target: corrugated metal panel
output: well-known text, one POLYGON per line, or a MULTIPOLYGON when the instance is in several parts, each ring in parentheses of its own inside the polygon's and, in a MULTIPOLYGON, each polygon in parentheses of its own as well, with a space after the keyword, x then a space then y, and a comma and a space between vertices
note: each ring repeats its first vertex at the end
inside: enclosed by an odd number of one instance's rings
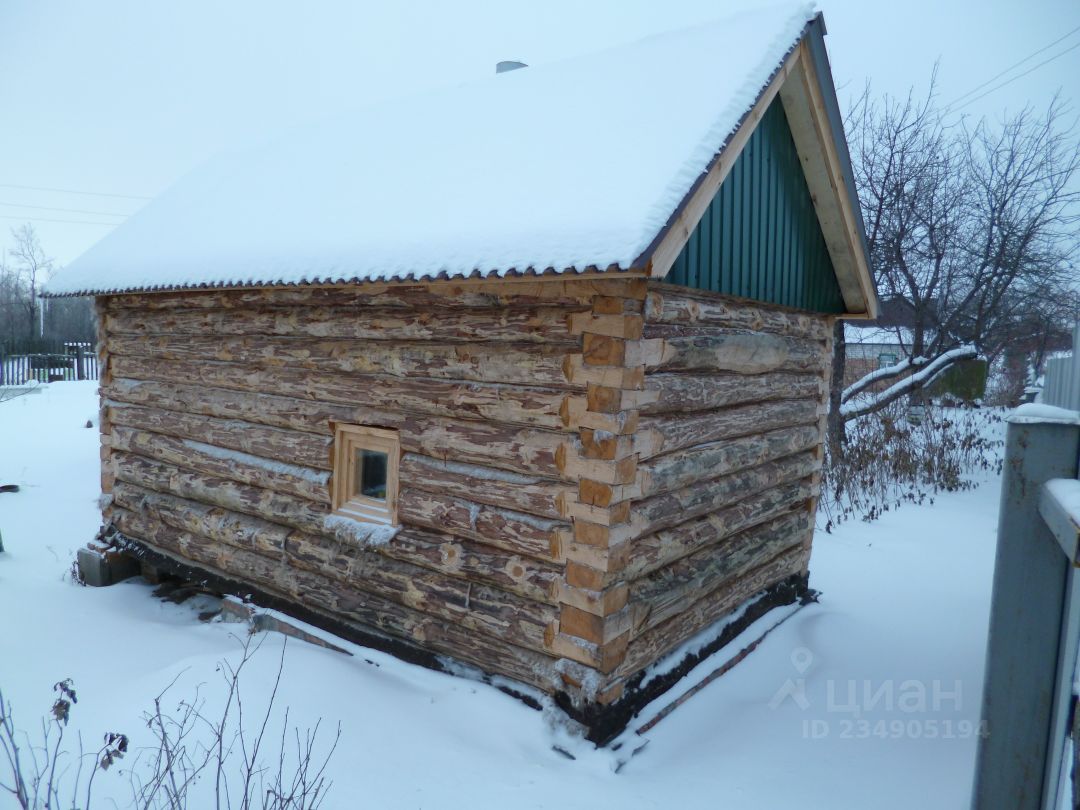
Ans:
POLYGON ((671 283, 818 312, 841 313, 846 310, 782 105, 778 98, 770 105, 665 280, 671 283))
POLYGON ((1071 355, 1047 359, 1045 366, 1045 378, 1040 401, 1046 404, 1071 410, 1080 410, 1080 322, 1073 329, 1073 350, 1071 355))

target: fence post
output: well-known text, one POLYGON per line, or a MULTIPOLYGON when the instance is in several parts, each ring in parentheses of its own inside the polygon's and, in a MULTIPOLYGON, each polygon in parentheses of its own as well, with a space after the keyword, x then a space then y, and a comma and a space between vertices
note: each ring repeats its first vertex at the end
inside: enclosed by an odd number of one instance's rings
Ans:
POLYGON ((972 807, 981 810, 1033 810, 1043 807, 1043 784, 1047 761, 1067 579, 1071 564, 1038 511, 1043 483, 1053 478, 1076 478, 1080 449, 1080 421, 1061 410, 1061 418, 1030 416, 1021 409, 1008 420, 982 709, 983 732, 978 745, 972 807))
POLYGON ((83 366, 84 358, 84 353, 82 344, 81 342, 76 344, 76 380, 81 381, 85 379, 85 375, 83 366))

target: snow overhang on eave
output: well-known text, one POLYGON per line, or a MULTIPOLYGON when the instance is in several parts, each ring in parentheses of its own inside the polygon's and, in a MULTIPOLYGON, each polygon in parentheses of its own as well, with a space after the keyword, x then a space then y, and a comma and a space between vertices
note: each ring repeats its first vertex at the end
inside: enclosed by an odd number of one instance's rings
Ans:
POLYGON ((108 296, 117 295, 265 289, 291 289, 309 287, 348 287, 364 285, 392 286, 399 285, 456 284, 503 281, 509 283, 527 281, 552 281, 569 279, 622 278, 644 278, 648 272, 643 268, 614 265, 604 268, 593 265, 580 269, 573 267, 559 269, 550 267, 541 270, 531 267, 520 270, 513 268, 507 270, 493 269, 485 271, 475 270, 470 273, 399 274, 368 278, 344 277, 306 281, 292 281, 265 279, 246 282, 225 281, 218 283, 134 286, 119 288, 94 288, 62 293, 51 293, 46 289, 38 295, 43 298, 62 298, 108 296))

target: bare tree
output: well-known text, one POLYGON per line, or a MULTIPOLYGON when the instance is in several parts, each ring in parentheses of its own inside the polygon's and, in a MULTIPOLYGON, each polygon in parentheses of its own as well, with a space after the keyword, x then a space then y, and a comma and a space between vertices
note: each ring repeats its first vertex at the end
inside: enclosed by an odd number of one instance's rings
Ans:
POLYGON ((1069 183, 1080 171, 1080 142, 1071 141, 1071 128, 1063 123, 1061 106, 1056 100, 1041 117, 1029 109, 1006 121, 997 132, 983 121, 966 140, 969 155, 965 164, 972 190, 964 201, 964 238, 959 240, 965 260, 942 294, 940 331, 977 345, 983 353, 994 359, 1017 335, 1014 327, 1025 311, 1051 301, 1070 282, 1071 266, 1079 243, 1075 227, 1080 220, 1080 194, 1069 183))
POLYGON ((1011 296, 1007 306, 1009 321, 1000 328, 1011 337, 997 358, 997 377, 993 391, 994 400, 999 404, 1012 405, 1020 402, 1028 388, 1033 385, 1044 372, 1046 360, 1056 351, 1066 351, 1072 347, 1072 328, 1080 319, 1080 288, 1068 283, 1051 285, 1030 295, 1011 296))
POLYGON ((28 340, 33 340, 38 324, 38 292, 53 269, 53 260, 44 253, 34 228, 29 222, 11 230, 14 246, 10 252, 16 279, 24 291, 23 309, 25 314, 26 336, 28 340))
MULTIPOLYGON (((96 325, 92 301, 87 296, 56 299, 41 299, 39 294, 42 286, 58 267, 44 250, 32 225, 28 223, 11 230, 15 248, 0 252, 0 355, 6 350, 14 354, 56 351, 56 344, 64 341, 71 342, 93 343, 96 337, 96 325)), ((0 366, 0 386, 7 382, 0 366)))
POLYGON ((1077 251, 1080 194, 1071 183, 1080 172, 1080 144, 1065 121, 1063 105, 1055 100, 1042 115, 1029 108, 995 125, 984 121, 973 128, 951 123, 936 104, 933 78, 930 90, 923 99, 872 98, 868 87, 853 106, 847 122, 857 188, 866 228, 871 267, 883 298, 906 301, 910 311, 910 340, 903 344, 906 357, 894 366, 874 373, 833 396, 840 408, 831 426, 830 444, 842 445, 843 421, 880 408, 901 397, 917 394, 956 362, 979 354, 993 360, 1017 338, 1019 326, 1035 311, 1048 311, 1045 304, 1061 294, 1077 251), (900 378, 884 392, 867 398, 866 393, 878 381, 900 378))
POLYGON ((6 251, 0 254, 0 341, 14 342, 17 335, 17 324, 21 320, 24 307, 25 291, 18 274, 10 263, 6 251))

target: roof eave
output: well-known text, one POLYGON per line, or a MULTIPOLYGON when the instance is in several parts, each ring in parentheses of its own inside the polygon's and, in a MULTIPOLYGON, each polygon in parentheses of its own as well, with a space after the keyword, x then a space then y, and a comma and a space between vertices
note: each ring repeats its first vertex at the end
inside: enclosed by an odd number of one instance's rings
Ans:
POLYGON ((852 319, 875 319, 879 313, 879 302, 876 288, 870 268, 869 253, 851 159, 824 38, 827 32, 823 15, 819 12, 809 26, 801 44, 808 57, 803 64, 813 71, 809 78, 824 114, 821 125, 827 128, 828 136, 826 140, 828 161, 842 182, 842 189, 836 187, 837 201, 846 221, 845 228, 848 235, 848 246, 855 265, 848 270, 851 285, 859 290, 856 298, 861 299, 862 309, 853 309, 846 295, 845 300, 849 311, 845 317, 852 319))
POLYGON ((646 268, 613 264, 605 268, 591 265, 579 269, 575 267, 538 269, 530 267, 519 270, 515 268, 503 269, 476 270, 466 274, 435 273, 412 276, 408 274, 374 278, 343 278, 305 282, 264 280, 247 283, 235 283, 231 282, 163 285, 119 288, 90 288, 71 292, 51 293, 47 289, 39 294, 42 298, 57 298, 90 297, 118 295, 266 289, 281 289, 301 287, 350 287, 360 285, 399 286, 412 286, 438 284, 465 284, 503 282, 565 281, 570 279, 625 278, 640 278, 648 275, 646 268))

